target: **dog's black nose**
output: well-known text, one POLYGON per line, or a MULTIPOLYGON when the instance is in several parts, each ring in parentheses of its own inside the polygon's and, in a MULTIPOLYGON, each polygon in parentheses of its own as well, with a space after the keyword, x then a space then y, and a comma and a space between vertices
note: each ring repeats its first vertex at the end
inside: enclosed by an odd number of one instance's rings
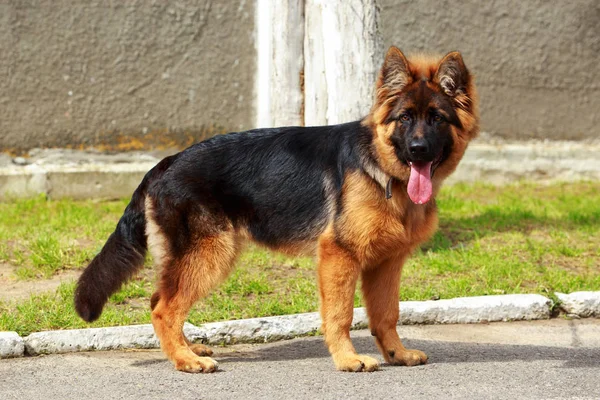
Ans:
POLYGON ((409 146, 409 150, 411 154, 415 159, 419 159, 426 158, 429 154, 430 150, 429 146, 427 142, 424 138, 415 138, 410 142, 409 146))

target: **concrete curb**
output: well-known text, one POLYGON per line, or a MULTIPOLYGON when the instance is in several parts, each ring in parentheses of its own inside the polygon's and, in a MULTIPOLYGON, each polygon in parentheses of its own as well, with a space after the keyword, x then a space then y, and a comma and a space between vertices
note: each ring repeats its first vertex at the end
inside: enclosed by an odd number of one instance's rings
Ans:
MULTIPOLYGON (((92 151, 80 151, 64 149, 33 149, 29 158, 13 158, 0 153, 0 199, 11 197, 28 197, 44 194, 52 198, 72 197, 77 199, 92 198, 114 198, 129 197, 138 185, 145 173, 171 151, 158 154, 135 152, 108 154, 92 151)), ((470 145, 456 172, 448 179, 448 183, 483 181, 488 183, 501 185, 524 179, 540 182, 584 180, 600 180, 600 161, 597 156, 600 146, 596 144, 572 142, 547 142, 489 143, 477 141, 470 145)))
POLYGON ((535 294, 510 294, 508 295, 501 295, 457 298, 453 299, 424 302, 401 302, 401 324, 456 324, 490 322, 504 321, 550 319, 553 301, 543 296, 535 294))
POLYGON ((77 199, 100 198, 120 198, 130 196, 141 181, 143 177, 159 160, 139 162, 133 161, 121 164, 99 163, 91 163, 79 165, 40 165, 10 166, 0 167, 0 199, 15 197, 18 198, 31 197, 44 194, 51 198, 63 198, 67 197, 77 199))
POLYGON ((600 292, 594 292, 587 291, 583 292, 576 292, 569 294, 555 293, 560 302, 560 306, 566 313, 579 316, 580 317, 600 317, 600 292))
POLYGON ((497 185, 509 184, 523 180, 532 181, 538 183, 563 182, 570 182, 580 180, 600 180, 600 161, 597 156, 600 146, 595 143, 589 143, 562 141, 555 141, 551 142, 539 141, 504 143, 487 143, 475 140, 469 147, 455 173, 448 178, 447 185, 459 182, 475 182, 479 181, 497 185))
MULTIPOLYGON (((77 352, 81 351, 112 350, 129 348, 146 349, 159 348, 159 343, 151 324, 112 327, 104 328, 95 328, 39 332, 33 333, 24 338, 24 342, 26 354, 31 355, 77 352)), ((187 335, 191 334, 190 329, 197 328, 187 322, 183 330, 187 335)))
POLYGON ((0 332, 0 359, 5 358, 19 357, 24 355, 24 340, 15 332, 0 332))
MULTIPOLYGON (((419 324, 458 324, 522 320, 550 319, 553 301, 543 296, 534 294, 514 294, 508 295, 470 297, 433 301, 409 301, 400 303, 401 313, 400 325, 419 324)), ((110 350, 130 348, 159 348, 159 343, 150 324, 141 325, 101 328, 38 332, 22 338, 15 332, 0 332, 0 358, 17 357, 27 354, 32 355, 100 350, 110 350)), ((183 330, 191 341, 212 344, 223 344, 269 342, 317 333, 322 322, 318 313, 299 314, 209 323, 199 326, 186 323, 183 330)), ((561 302, 560 306, 568 313, 582 317, 600 316, 600 291, 596 292, 578 292, 570 294, 555 293, 561 302)), ((369 326, 365 308, 355 308, 352 329, 361 329, 369 326)))

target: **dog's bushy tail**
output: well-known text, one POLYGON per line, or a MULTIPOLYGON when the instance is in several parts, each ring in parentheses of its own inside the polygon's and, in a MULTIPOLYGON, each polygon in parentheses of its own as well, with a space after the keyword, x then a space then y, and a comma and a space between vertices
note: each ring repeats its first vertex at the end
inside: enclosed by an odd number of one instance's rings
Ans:
POLYGON ((134 194, 131 201, 117 225, 116 229, 110 236, 101 251, 94 258, 82 274, 79 279, 75 293, 75 309, 82 319, 88 322, 96 320, 101 314, 104 305, 110 296, 120 288, 123 283, 132 277, 143 265, 147 248, 145 233, 144 197, 139 187, 134 194))
POLYGON ((91 262, 79 278, 75 292, 75 308, 80 317, 88 323, 98 319, 107 300, 114 293, 143 266, 147 249, 145 209, 145 200, 148 184, 164 171, 171 161, 169 157, 162 161, 146 175, 140 185, 133 194, 131 201, 119 221, 115 230, 110 236, 102 249, 91 262))

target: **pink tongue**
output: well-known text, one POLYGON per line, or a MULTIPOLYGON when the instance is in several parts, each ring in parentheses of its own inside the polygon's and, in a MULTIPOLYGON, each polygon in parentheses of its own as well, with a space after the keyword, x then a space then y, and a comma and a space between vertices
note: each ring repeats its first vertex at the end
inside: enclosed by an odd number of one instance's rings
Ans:
POLYGON ((429 201, 432 195, 431 168, 433 162, 413 162, 411 165, 411 170, 408 185, 408 193, 411 200, 416 204, 423 204, 429 201))

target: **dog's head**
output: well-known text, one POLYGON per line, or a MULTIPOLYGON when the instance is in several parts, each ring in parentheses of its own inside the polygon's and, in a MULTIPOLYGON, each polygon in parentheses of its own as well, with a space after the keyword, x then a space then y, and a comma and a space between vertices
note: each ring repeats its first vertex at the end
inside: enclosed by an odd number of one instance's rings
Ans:
POLYGON ((397 47, 391 47, 387 53, 377 81, 375 102, 367 122, 373 127, 375 148, 381 168, 388 174, 406 183, 409 196, 414 203, 423 204, 430 200, 442 180, 455 170, 466 149, 468 142, 478 134, 477 96, 472 76, 467 69, 459 52, 453 52, 440 59, 420 56, 408 60, 397 47))

